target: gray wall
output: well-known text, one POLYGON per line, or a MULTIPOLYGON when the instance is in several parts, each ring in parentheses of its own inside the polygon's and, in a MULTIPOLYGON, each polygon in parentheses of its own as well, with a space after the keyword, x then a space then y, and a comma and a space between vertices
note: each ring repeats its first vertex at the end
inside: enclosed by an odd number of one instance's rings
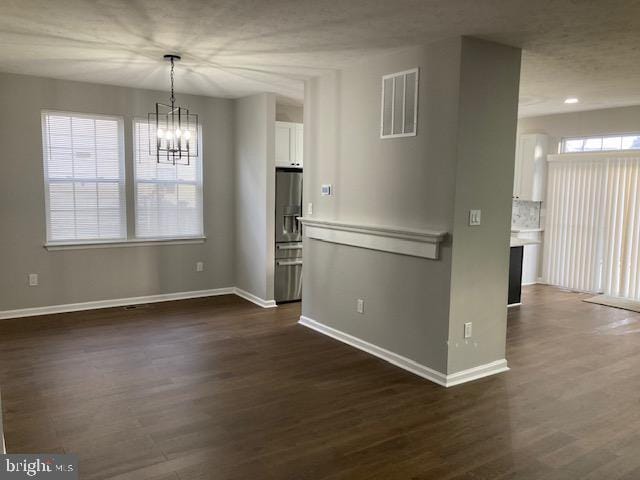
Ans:
POLYGON ((303 123, 303 107, 299 106, 283 104, 276 103, 276 120, 278 121, 298 123, 303 123))
POLYGON ((207 242, 202 244, 92 249, 49 252, 42 247, 46 238, 40 109, 53 109, 124 116, 127 178, 127 200, 129 219, 133 214, 132 155, 132 118, 146 115, 157 101, 167 101, 167 93, 0 73, 0 108, 3 113, 0 128, 0 143, 3 147, 2 173, 0 177, 0 223, 2 230, 0 237, 0 310, 4 310, 233 286, 234 282, 234 232, 233 153, 234 101, 177 94, 178 101, 199 114, 203 126, 204 178, 204 226, 207 242), (27 273, 39 273, 40 287, 28 287, 27 273), (194 271, 197 260, 205 262, 205 272, 194 271))
POLYGON ((303 315, 445 373, 504 358, 509 232, 520 51, 471 39, 454 38, 363 61, 351 68, 308 81, 305 90, 305 203, 313 202, 315 218, 414 228, 442 227, 453 233, 453 244, 444 244, 440 260, 429 260, 304 239, 303 315), (420 66, 418 136, 383 140, 379 139, 381 75, 420 66), (448 344, 463 339, 457 325, 472 320, 483 347, 450 354, 448 344), (470 291, 463 277, 469 268, 478 268, 472 279, 486 272, 489 282, 479 282, 472 291, 473 313, 463 306, 470 291), (479 230, 469 230, 464 221, 469 208, 484 208, 485 225, 479 230), (320 184, 333 183, 335 196, 320 196, 320 184), (365 298, 365 315, 355 314, 356 298, 365 298), (480 258, 485 254, 488 258, 465 264, 469 258, 480 258), (475 80, 480 82, 477 94, 473 92, 475 80), (494 92, 493 83, 506 91, 494 92))
MULTIPOLYGON (((417 228, 442 227, 450 231, 452 226, 455 172, 459 74, 461 46, 460 38, 438 43, 364 61, 349 69, 308 81, 305 90, 305 202, 313 202, 313 217, 364 223, 417 228), (420 70, 418 136, 397 139, 380 140, 381 76, 419 66, 420 70), (320 184, 333 183, 335 196, 320 196, 320 184)), ((449 244, 442 247, 442 259, 435 261, 304 239, 303 315, 397 353, 442 372, 446 371, 451 250, 449 244), (365 316, 355 313, 357 297, 365 300, 365 316)))
POLYGON ((235 145, 235 185, 236 207, 235 224, 237 244, 236 249, 236 286, 264 300, 273 300, 274 237, 275 141, 275 94, 259 94, 236 100, 235 145))
POLYGON ((515 146, 521 53, 518 49, 464 37, 462 52, 457 149, 457 168, 453 233, 453 257, 451 277, 448 374, 505 358, 509 255, 515 146), (482 225, 468 226, 470 209, 482 209, 482 225), (463 341, 464 322, 473 322, 473 338, 469 341, 463 341))
POLYGON ((630 106, 632 107, 615 108, 559 114, 535 117, 521 118, 518 123, 518 134, 535 133, 543 133, 550 136, 549 153, 558 153, 558 144, 563 137, 629 133, 635 133, 640 132, 640 106, 630 106))

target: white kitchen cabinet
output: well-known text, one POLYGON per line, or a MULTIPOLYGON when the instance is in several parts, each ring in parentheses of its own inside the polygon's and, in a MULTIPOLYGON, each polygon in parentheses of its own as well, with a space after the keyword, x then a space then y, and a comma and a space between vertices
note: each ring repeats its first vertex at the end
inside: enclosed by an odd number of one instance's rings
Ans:
POLYGON ((512 246, 518 240, 519 244, 524 245, 523 254, 521 283, 524 285, 530 285, 538 282, 541 276, 542 268, 542 251, 543 231, 540 229, 532 229, 516 232, 512 230, 512 246))
POLYGON ((287 122, 276 122, 275 133, 275 163, 276 167, 294 167, 301 168, 303 165, 303 124, 287 122))
POLYGON ((539 265, 541 257, 541 244, 533 244, 531 245, 525 245, 523 255, 522 280, 522 284, 525 285, 533 284, 538 282, 540 276, 539 271, 539 265))
POLYGON ((546 165, 548 149, 548 136, 543 134, 523 134, 518 138, 515 161, 514 178, 513 198, 516 199, 534 201, 544 201, 546 182, 546 165))

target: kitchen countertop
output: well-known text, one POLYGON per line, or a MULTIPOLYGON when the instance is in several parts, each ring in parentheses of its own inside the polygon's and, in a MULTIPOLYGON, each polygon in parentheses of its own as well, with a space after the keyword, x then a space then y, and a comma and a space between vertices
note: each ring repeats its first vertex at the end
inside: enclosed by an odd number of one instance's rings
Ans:
POLYGON ((537 240, 529 239, 524 239, 511 236, 510 242, 510 246, 512 247, 516 247, 530 245, 536 245, 541 244, 541 242, 537 240))
POLYGON ((512 227, 511 230, 512 233, 526 233, 539 232, 543 232, 545 229, 541 227, 537 228, 517 227, 512 227))

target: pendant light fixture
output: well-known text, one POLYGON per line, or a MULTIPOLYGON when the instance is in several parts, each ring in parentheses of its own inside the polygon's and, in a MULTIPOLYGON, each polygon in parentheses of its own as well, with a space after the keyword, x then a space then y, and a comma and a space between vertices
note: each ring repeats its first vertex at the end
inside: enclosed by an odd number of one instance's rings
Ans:
POLYGON ((170 104, 156 103, 154 112, 148 114, 149 132, 149 143, 150 155, 155 155, 158 163, 189 165, 190 158, 198 156, 199 135, 198 126, 198 116, 189 112, 187 108, 175 105, 174 82, 174 73, 175 63, 181 59, 180 55, 168 54, 163 58, 171 63, 170 74, 171 89, 170 104))

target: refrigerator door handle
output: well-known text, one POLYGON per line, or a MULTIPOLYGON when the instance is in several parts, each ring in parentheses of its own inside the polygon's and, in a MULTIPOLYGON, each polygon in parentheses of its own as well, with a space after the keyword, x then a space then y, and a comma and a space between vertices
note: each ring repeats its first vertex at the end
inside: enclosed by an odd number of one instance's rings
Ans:
POLYGON ((293 260, 285 261, 287 260, 283 261, 277 261, 276 264, 278 266, 293 266, 302 265, 304 261, 300 260, 293 260))
POLYGON ((297 234, 299 230, 299 225, 298 214, 283 214, 283 234, 297 234))
POLYGON ((294 245, 276 245, 276 248, 279 250, 293 250, 302 249, 303 247, 302 245, 298 244, 294 245))

